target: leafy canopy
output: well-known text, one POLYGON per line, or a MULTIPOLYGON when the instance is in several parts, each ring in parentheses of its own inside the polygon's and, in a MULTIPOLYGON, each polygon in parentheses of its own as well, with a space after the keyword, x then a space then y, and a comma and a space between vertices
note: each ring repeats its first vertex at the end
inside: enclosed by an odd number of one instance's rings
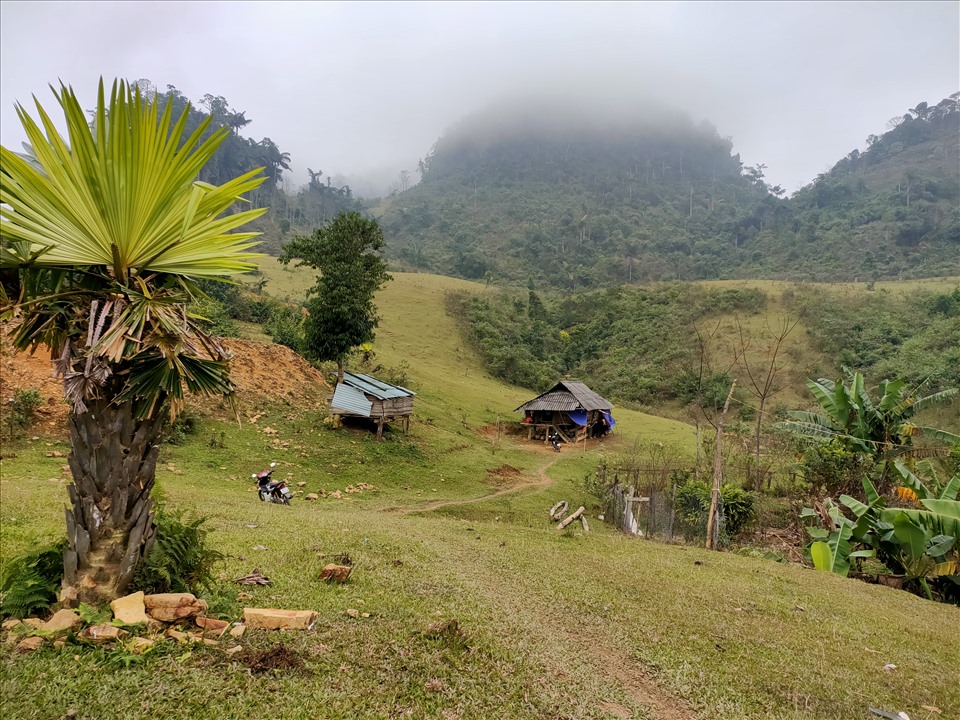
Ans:
POLYGON ((947 402, 957 394, 957 389, 948 389, 926 396, 918 397, 916 388, 908 388, 904 380, 884 381, 880 383, 876 399, 871 397, 861 373, 847 370, 848 383, 824 379, 807 381, 807 385, 819 404, 822 412, 792 411, 788 422, 778 423, 777 427, 801 436, 820 440, 841 439, 877 461, 891 461, 896 457, 909 453, 914 456, 929 454, 930 449, 918 446, 915 441, 924 437, 947 444, 960 443, 960 436, 938 429, 916 425, 912 420, 916 413, 935 404, 947 402))
POLYGON ((316 229, 310 237, 298 236, 285 246, 279 260, 285 264, 297 258, 297 267, 306 265, 320 271, 316 284, 308 292, 307 310, 309 314, 304 323, 305 347, 307 355, 316 360, 341 362, 353 348, 372 341, 379 321, 374 300, 375 293, 391 278, 386 271, 387 265, 380 254, 384 247, 383 233, 376 220, 365 218, 357 212, 342 212, 329 224, 316 229))

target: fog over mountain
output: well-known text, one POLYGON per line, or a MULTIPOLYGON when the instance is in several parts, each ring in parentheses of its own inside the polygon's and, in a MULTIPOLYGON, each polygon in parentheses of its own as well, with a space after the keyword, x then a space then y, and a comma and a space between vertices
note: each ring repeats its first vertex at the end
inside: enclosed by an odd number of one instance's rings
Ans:
POLYGON ((531 95, 572 100, 588 118, 640 105, 666 105, 710 123, 731 139, 746 165, 765 163, 767 179, 793 192, 864 141, 883 121, 924 100, 935 102, 960 88, 960 4, 947 2, 784 3, 314 3, 0 2, 0 139, 5 146, 17 148, 23 137, 13 106, 36 94, 46 107, 54 102, 46 85, 63 80, 92 100, 98 77, 148 78, 161 89, 172 84, 196 103, 206 93, 222 96, 253 120, 242 133, 271 139, 292 157, 292 184, 306 183, 308 165, 351 183, 358 195, 375 195, 389 191, 403 169, 412 173, 440 135, 459 120, 506 98, 531 95))

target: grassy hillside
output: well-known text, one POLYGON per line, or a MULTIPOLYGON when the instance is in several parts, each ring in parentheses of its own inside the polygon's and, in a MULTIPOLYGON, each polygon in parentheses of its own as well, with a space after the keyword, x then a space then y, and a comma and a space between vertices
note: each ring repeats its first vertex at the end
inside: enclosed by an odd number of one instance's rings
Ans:
MULTIPOLYGON (((443 294, 457 287, 484 293, 484 287, 425 275, 399 274, 378 299, 383 315, 376 352, 384 364, 409 363, 410 385, 419 393, 410 436, 390 432, 382 444, 358 429, 331 430, 317 405, 244 396, 241 409, 265 414, 239 428, 214 404, 185 445, 164 445, 158 475, 159 490, 168 505, 208 517, 212 542, 226 557, 217 570, 227 582, 258 567, 274 584, 246 589, 248 606, 316 609, 321 614, 314 630, 302 633, 246 632, 239 657, 224 654, 233 643, 164 649, 125 665, 116 651, 52 647, 26 657, 0 648, 0 715, 13 718, 60 718, 72 708, 78 717, 113 718, 452 718, 727 719, 865 718, 867 705, 905 711, 913 718, 933 717, 922 705, 938 707, 944 717, 960 715, 959 648, 945 639, 960 622, 960 610, 897 591, 750 557, 628 538, 605 527, 581 484, 601 456, 623 448, 635 434, 690 445, 690 427, 620 409, 618 433, 602 444, 556 454, 509 435, 496 440, 489 428, 531 394, 488 378, 444 311, 443 294), (335 491, 366 481, 376 489, 280 507, 258 503, 247 478, 271 460, 306 492, 335 491), (546 510, 558 499, 587 504, 592 532, 558 531, 546 522, 546 510), (252 653, 281 644, 298 654, 305 666, 256 676, 248 669, 252 653), (342 552, 351 555, 355 569, 349 584, 331 587, 315 580, 322 566, 342 552), (463 635, 432 636, 428 624, 456 618, 463 635)), ((18 553, 62 533, 63 460, 45 454, 68 447, 56 436, 5 448, 0 477, 0 561, 4 566, 18 553)), ((305 275, 266 265, 273 292, 300 293, 305 275)), ((273 372, 288 376, 292 369, 274 358, 273 372)), ((227 616, 236 620, 238 607, 224 605, 227 616)))

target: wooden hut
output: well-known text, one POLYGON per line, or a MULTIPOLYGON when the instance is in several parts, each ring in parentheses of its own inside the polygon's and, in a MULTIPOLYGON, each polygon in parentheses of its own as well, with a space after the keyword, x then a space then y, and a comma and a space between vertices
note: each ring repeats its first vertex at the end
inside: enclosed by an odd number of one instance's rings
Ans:
POLYGON ((612 404, 581 382, 574 380, 565 380, 557 383, 553 388, 518 407, 515 411, 524 411, 524 423, 528 428, 528 439, 545 439, 554 429, 569 444, 585 437, 599 437, 609 432, 616 423, 611 414, 612 404))
POLYGON ((405 388, 388 384, 368 375, 345 372, 343 382, 337 385, 331 400, 331 414, 336 426, 342 417, 361 417, 377 421, 377 438, 382 439, 384 423, 398 418, 402 420, 403 433, 408 433, 410 416, 413 410, 413 400, 415 393, 405 388))

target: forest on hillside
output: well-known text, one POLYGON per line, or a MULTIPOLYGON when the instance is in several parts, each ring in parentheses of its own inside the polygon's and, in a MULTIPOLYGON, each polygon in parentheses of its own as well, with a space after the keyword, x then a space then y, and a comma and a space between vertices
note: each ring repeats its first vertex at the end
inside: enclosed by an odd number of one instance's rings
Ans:
POLYGON ((573 289, 670 279, 683 280, 756 277, 836 281, 957 274, 960 266, 960 94, 931 106, 924 102, 889 123, 889 131, 868 137, 866 151, 855 150, 788 200, 782 187, 767 184, 764 165, 744 167, 731 142, 706 123, 695 125, 685 114, 660 111, 639 115, 630 121, 590 117, 566 107, 496 108, 451 127, 419 165, 421 183, 384 201, 378 208, 392 255, 406 268, 461 276, 523 283, 530 279, 542 284, 573 289))
POLYGON ((244 135, 255 118, 248 118, 246 112, 232 108, 225 97, 208 93, 197 101, 192 101, 171 84, 161 91, 148 80, 142 79, 135 84, 146 97, 155 96, 162 107, 169 103, 176 118, 190 105, 184 135, 189 136, 209 117, 209 124, 202 137, 206 138, 221 127, 229 128, 230 134, 216 151, 211 162, 202 169, 198 179, 212 184, 220 184, 260 167, 267 180, 248 198, 255 208, 269 208, 269 212, 252 223, 252 229, 262 232, 260 250, 277 256, 285 243, 297 234, 308 234, 315 228, 333 219, 339 212, 363 209, 362 202, 354 196, 349 185, 334 186, 331 176, 308 167, 309 182, 298 189, 293 189, 289 176, 291 156, 269 137, 255 139, 244 135))
MULTIPOLYGON (((960 287, 950 292, 917 291, 900 295, 881 290, 844 294, 798 283, 785 289, 775 301, 765 290, 754 288, 717 288, 695 283, 669 282, 640 288, 618 287, 575 294, 526 292, 459 293, 448 295, 448 309, 460 322, 466 339, 478 351, 490 373, 499 379, 542 393, 561 377, 589 378, 591 387, 615 402, 638 406, 694 403, 716 410, 721 407, 734 376, 742 380, 738 398, 748 415, 757 405, 746 380, 766 371, 778 335, 789 329, 795 335, 782 345, 776 386, 801 388, 808 377, 839 377, 844 366, 877 380, 901 378, 910 385, 931 393, 960 385, 960 287)), ((775 413, 787 410, 774 403, 768 408, 775 413)))
MULTIPOLYGON (((322 157, 308 167, 309 181, 295 190, 290 180, 291 157, 273 140, 248 135, 253 120, 222 96, 208 93, 190 106, 186 127, 188 134, 209 118, 206 135, 223 126, 231 132, 198 179, 218 184, 260 167, 268 178, 249 199, 271 211, 254 222, 264 253, 279 254, 286 242, 332 220, 340 211, 360 211, 377 218, 384 229, 388 257, 396 268, 523 285, 532 280, 539 286, 577 290, 656 281, 747 277, 839 281, 960 274, 960 93, 929 106, 925 101, 889 122, 885 133, 868 137, 866 150, 854 150, 792 197, 766 181, 764 165, 744 166, 731 141, 707 122, 696 124, 684 113, 638 105, 630 116, 593 114, 561 103, 500 106, 461 121, 442 136, 418 166, 420 183, 405 175, 390 198, 363 200, 319 169, 322 157)), ((181 113, 190 100, 172 85, 161 91, 148 80, 137 81, 138 88, 181 113)))

